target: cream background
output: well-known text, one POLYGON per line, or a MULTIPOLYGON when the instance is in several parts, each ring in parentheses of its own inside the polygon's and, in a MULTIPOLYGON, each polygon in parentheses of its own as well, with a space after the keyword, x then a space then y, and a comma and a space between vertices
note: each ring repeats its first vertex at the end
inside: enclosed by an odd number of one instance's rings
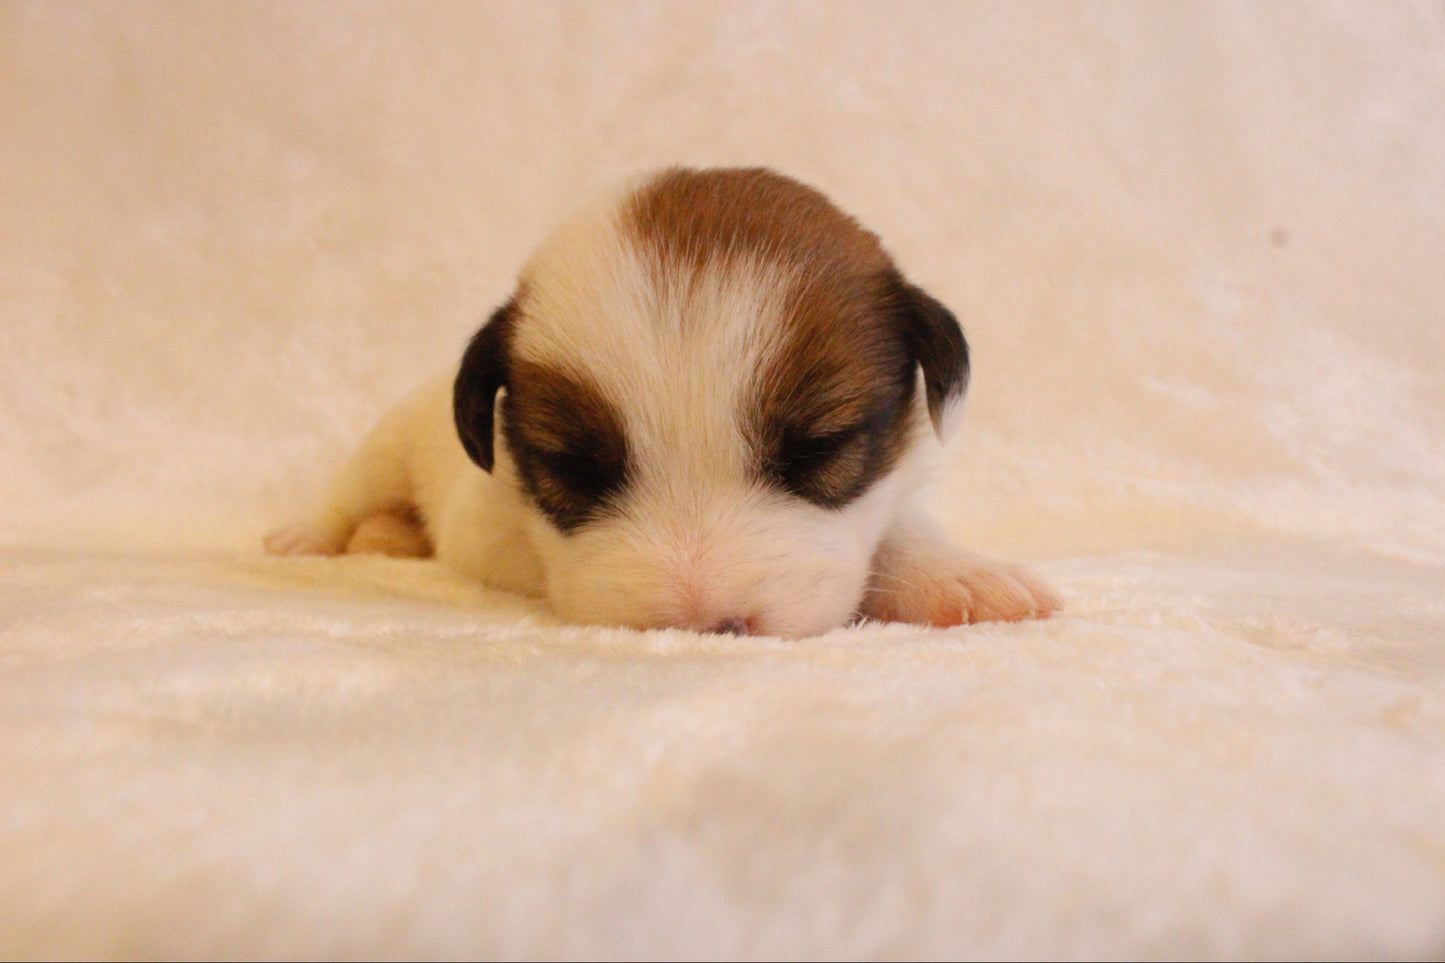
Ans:
POLYGON ((0 956, 208 956, 1440 956, 1445 950, 1445 20, 1440 4, 8 3, 0 6, 0 792, 0 956), (259 535, 309 499, 371 420, 420 379, 450 364, 547 229, 579 202, 651 166, 765 163, 815 184, 880 233, 908 274, 958 311, 976 362, 961 454, 942 487, 942 512, 970 546, 1033 559, 1061 586, 1070 608, 1051 623, 938 631, 866 626, 795 644, 561 627, 539 605, 459 583, 428 563, 262 559, 259 535))

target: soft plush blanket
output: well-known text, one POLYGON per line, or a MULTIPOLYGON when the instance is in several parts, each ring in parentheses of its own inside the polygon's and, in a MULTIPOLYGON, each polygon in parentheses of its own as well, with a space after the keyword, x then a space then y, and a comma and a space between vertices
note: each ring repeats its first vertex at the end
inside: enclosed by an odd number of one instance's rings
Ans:
POLYGON ((1053 958, 1441 958, 1445 945, 1445 15, 1439 4, 10 3, 0 14, 0 957, 1053 958), (940 630, 870 623, 799 641, 569 627, 536 602, 467 583, 428 561, 265 558, 260 536, 304 507, 372 420, 416 382, 449 365, 551 223, 592 194, 642 170, 672 163, 766 163, 818 186, 880 233, 902 267, 964 319, 976 363, 962 443, 938 494, 942 517, 969 547, 1036 563, 1068 603, 1052 620, 940 630))

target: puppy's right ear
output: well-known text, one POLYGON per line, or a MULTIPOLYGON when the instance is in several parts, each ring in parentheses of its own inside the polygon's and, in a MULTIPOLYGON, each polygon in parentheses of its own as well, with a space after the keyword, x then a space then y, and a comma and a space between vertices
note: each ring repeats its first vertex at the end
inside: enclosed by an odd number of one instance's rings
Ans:
POLYGON ((474 336, 463 356, 453 389, 453 409, 455 424, 461 442, 469 457, 484 470, 490 472, 494 464, 494 408, 497 391, 506 386, 509 356, 517 301, 513 298, 495 312, 488 321, 474 336))

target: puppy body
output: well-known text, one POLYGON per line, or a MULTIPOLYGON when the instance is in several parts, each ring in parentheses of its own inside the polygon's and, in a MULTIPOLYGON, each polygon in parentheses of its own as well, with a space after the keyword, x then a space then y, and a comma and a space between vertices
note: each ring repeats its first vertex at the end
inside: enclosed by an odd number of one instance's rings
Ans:
POLYGON ((342 472, 327 508, 317 519, 273 533, 267 547, 280 553, 380 550, 416 555, 430 548, 443 563, 495 587, 546 597, 563 618, 586 623, 800 636, 823 632, 859 616, 940 624, 1046 615, 1059 604, 1051 590, 1028 571, 963 553, 948 543, 922 509, 924 488, 951 437, 968 379, 967 346, 950 312, 901 277, 875 238, 810 188, 764 170, 673 170, 579 216, 546 241, 522 273, 517 293, 473 338, 454 381, 430 384, 385 417, 342 472))

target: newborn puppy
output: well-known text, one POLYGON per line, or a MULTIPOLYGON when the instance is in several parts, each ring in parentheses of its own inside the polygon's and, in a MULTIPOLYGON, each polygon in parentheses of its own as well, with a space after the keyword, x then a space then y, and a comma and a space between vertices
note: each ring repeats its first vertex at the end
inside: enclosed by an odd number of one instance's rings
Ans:
POLYGON ((875 236, 805 185, 762 169, 670 170, 573 220, 546 241, 523 271, 515 294, 473 337, 453 382, 429 385, 384 418, 340 474, 329 505, 317 519, 272 533, 266 547, 277 554, 373 551, 428 555, 493 587, 545 597, 560 616, 581 623, 782 636, 815 635, 860 617, 942 625, 1045 616, 1061 604, 1050 588, 1028 570, 965 553, 949 543, 924 510, 922 488, 956 422, 969 377, 968 346, 951 312, 900 274, 875 236))

